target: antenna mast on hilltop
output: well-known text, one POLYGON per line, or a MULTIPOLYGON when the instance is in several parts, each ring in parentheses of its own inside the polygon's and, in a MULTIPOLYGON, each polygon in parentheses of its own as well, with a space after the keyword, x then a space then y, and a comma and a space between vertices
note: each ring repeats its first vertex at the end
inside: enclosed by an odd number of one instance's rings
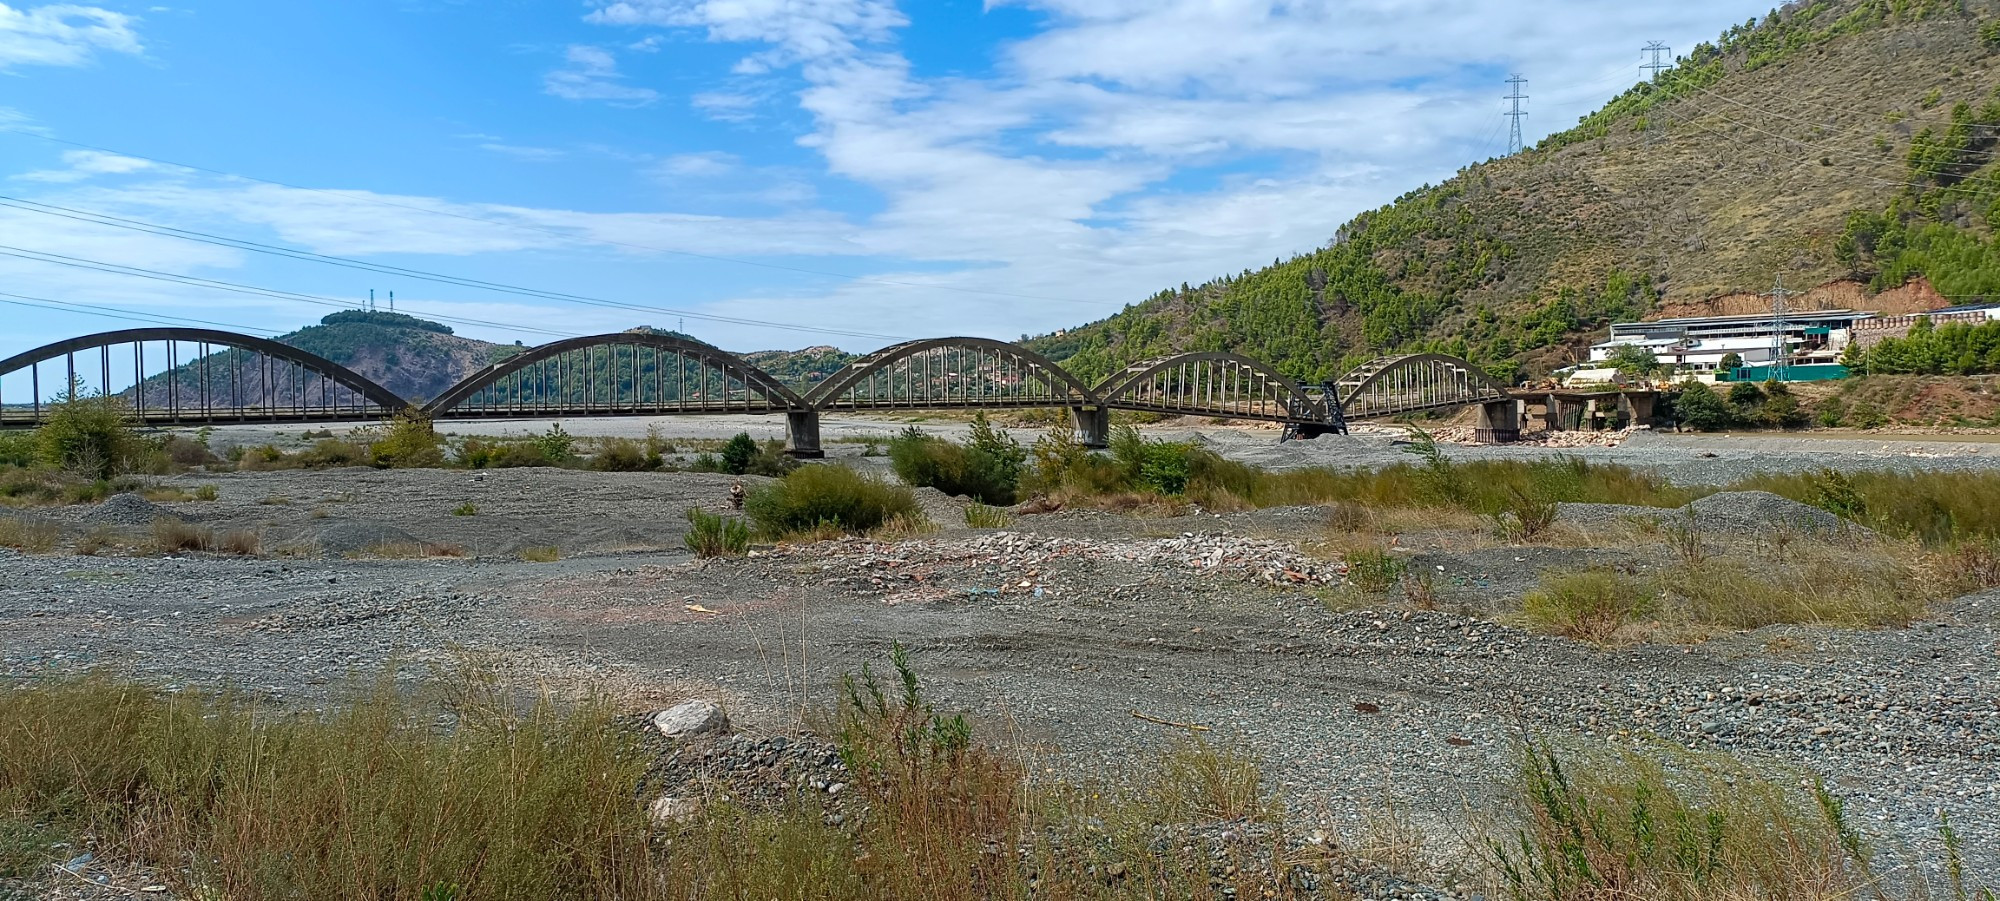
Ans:
POLYGON ((1503 98, 1512 101, 1512 109, 1506 114, 1511 120, 1511 128, 1509 142, 1509 155, 1520 153, 1524 148, 1521 119, 1529 114, 1521 108, 1522 101, 1528 99, 1524 91, 1527 80, 1517 73, 1506 81, 1513 88, 1513 92, 1503 98))

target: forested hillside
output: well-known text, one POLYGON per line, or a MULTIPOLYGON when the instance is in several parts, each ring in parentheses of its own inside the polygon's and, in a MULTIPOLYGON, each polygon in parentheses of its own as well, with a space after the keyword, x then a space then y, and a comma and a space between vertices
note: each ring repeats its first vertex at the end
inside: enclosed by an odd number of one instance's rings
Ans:
MULTIPOLYGON (((1517 156, 1470 165, 1444 184, 1423 186, 1340 227, 1325 246, 1260 269, 1164 291, 1103 321, 1032 340, 1033 345, 1091 379, 1148 357, 1186 350, 1229 350, 1276 362, 1293 377, 1319 382, 1380 354, 1433 348, 1465 356, 1502 375, 1528 375, 1566 364, 1610 321, 1770 288, 1779 276, 1793 289, 1856 280, 1875 292, 1926 276, 1946 298, 2000 291, 2000 173, 1994 165, 2000 119, 2000 0, 1815 0, 1791 3, 1698 46, 1652 83, 1636 85, 1573 126, 1517 156)), ((1855 298, 1857 291, 1831 286, 1815 296, 1855 298)))

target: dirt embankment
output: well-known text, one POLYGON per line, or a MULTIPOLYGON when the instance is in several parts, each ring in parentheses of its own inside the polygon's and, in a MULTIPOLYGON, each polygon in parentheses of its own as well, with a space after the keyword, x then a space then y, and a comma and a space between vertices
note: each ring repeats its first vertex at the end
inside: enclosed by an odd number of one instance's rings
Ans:
MULTIPOLYGON (((1871 293, 1864 283, 1845 279, 1827 282, 1791 297, 1789 302, 1793 310, 1830 310, 1845 309, 1873 311, 1888 315, 1924 312, 1951 306, 1951 301, 1938 293, 1926 279, 1918 277, 1903 286, 1878 293, 1871 293)), ((1655 318, 1745 315, 1769 312, 1772 300, 1768 294, 1746 293, 1731 293, 1700 300, 1685 300, 1663 304, 1655 318)))

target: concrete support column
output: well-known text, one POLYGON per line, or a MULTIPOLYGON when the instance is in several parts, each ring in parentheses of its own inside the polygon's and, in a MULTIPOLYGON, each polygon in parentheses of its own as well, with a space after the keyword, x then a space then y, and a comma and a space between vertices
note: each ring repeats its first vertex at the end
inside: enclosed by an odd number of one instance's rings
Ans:
POLYGON ((1550 432, 1567 430, 1568 426, 1566 413, 1563 402, 1554 395, 1545 395, 1544 400, 1544 421, 1545 429, 1550 432))
POLYGON ((1651 426, 1654 420, 1656 395, 1651 393, 1629 393, 1624 395, 1624 400, 1631 424, 1635 426, 1651 426))
POLYGON ((1105 407, 1079 407, 1069 408, 1077 432, 1082 443, 1086 448, 1101 449, 1109 446, 1109 409, 1105 407))
POLYGON ((1520 404, 1512 399, 1484 403, 1480 406, 1474 439, 1481 443, 1503 443, 1519 440, 1521 431, 1521 413, 1520 404))
POLYGON ((787 432, 786 453, 794 458, 817 459, 825 456, 821 446, 820 424, 818 410, 787 410, 787 432))

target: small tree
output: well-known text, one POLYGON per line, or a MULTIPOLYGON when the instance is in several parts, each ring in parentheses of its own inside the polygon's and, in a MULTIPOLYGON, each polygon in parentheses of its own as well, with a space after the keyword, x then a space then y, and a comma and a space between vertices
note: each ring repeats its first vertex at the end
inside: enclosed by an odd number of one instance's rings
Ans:
POLYGON ((1676 415, 1680 422, 1699 431, 1714 431, 1726 428, 1734 422, 1735 414, 1728 403, 1710 387, 1699 382, 1690 381, 1683 384, 1675 402, 1676 415))
POLYGON ((1650 375, 1661 367, 1653 350, 1634 344, 1625 344, 1614 348, 1609 360, 1615 368, 1625 373, 1642 376, 1650 375))
POLYGON ((1744 365, 1742 358, 1739 353, 1731 352, 1724 355, 1718 363, 1718 369, 1724 379, 1733 378, 1733 373, 1744 365))
POLYGON ((1765 393, 1755 382, 1739 382, 1732 385, 1728 397, 1729 403, 1735 406, 1740 410, 1747 411, 1759 405, 1765 398, 1765 393))
POLYGON ((50 409, 49 418, 35 433, 38 455, 45 464, 78 473, 92 479, 107 479, 121 471, 140 442, 127 425, 127 409, 122 398, 84 391, 79 380, 72 380, 66 389, 58 394, 50 409))
POLYGON ((728 441, 721 451, 722 468, 730 474, 742 475, 749 471, 759 453, 758 444, 745 432, 740 432, 728 441))

